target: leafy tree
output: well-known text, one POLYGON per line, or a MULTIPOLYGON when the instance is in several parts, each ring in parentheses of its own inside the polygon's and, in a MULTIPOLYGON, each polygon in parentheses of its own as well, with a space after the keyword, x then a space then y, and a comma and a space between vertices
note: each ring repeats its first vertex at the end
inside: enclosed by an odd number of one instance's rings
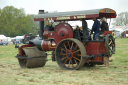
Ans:
POLYGON ((40 26, 39 21, 34 21, 34 17, 36 15, 33 15, 35 14, 31 15, 33 18, 32 17, 34 25, 31 27, 32 31, 34 35, 37 35, 40 28, 40 26))
POLYGON ((19 35, 23 35, 24 33, 29 34, 29 33, 33 33, 33 30, 31 28, 34 26, 33 15, 26 15, 24 9, 21 8, 21 9, 14 8, 13 6, 7 6, 2 9, 0 9, 0 34, 3 34, 7 36, 13 37, 19 35))
POLYGON ((112 23, 113 25, 118 26, 123 26, 128 24, 128 12, 122 12, 122 14, 121 12, 115 20, 114 18, 114 23, 112 23))

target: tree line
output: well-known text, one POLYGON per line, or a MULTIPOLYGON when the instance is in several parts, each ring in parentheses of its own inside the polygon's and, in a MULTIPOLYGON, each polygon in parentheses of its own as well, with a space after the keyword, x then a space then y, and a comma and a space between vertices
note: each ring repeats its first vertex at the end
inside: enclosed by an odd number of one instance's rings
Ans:
POLYGON ((32 15, 28 14, 25 14, 25 12, 23 8, 18 9, 12 6, 7 6, 2 9, 0 9, 0 34, 4 34, 6 36, 10 37, 14 37, 19 35, 23 35, 24 33, 29 34, 29 33, 38 34, 38 31, 39 27, 38 22, 34 22, 34 15, 30 14, 32 15))
POLYGON ((128 25, 128 12, 122 12, 119 14, 118 15, 116 19, 115 18, 112 24, 115 26, 123 26, 128 25))

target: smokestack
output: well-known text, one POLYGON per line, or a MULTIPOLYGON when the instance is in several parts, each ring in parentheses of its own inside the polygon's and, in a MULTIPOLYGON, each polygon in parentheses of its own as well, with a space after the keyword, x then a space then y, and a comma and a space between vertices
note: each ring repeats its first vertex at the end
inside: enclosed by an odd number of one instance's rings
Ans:
MULTIPOLYGON (((40 21, 40 30, 39 35, 41 39, 43 39, 44 27, 44 21, 40 21)), ((43 14, 44 12, 44 10, 39 10, 39 13, 37 14, 43 14)))
POLYGON ((44 12, 44 10, 39 10, 39 13, 37 14, 43 14, 44 12))

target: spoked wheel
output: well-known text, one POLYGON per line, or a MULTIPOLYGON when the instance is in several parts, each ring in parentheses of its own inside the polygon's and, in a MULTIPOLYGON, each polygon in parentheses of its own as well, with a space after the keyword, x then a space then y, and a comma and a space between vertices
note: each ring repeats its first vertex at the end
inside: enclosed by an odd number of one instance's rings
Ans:
POLYGON ((70 70, 74 70, 78 69, 84 65, 86 58, 86 51, 84 46, 79 40, 70 38, 69 39, 65 39, 60 42, 57 46, 56 51, 56 60, 59 66, 63 69, 70 70))
POLYGON ((106 35, 105 42, 105 46, 107 50, 107 53, 108 57, 109 57, 113 56, 111 55, 115 53, 115 42, 113 36, 111 34, 107 34, 109 35, 106 35))

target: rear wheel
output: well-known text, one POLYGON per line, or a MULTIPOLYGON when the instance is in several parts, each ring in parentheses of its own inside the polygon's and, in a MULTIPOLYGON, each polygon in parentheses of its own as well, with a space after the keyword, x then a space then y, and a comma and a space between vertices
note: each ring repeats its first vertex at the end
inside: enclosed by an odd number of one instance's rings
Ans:
POLYGON ((78 69, 84 65, 86 58, 86 51, 84 46, 79 40, 70 38, 68 39, 63 40, 57 45, 56 52, 56 60, 59 66, 63 69, 70 70, 74 70, 78 69))
POLYGON ((113 53, 114 55, 115 51, 115 42, 113 36, 111 34, 107 34, 105 40, 105 46, 107 50, 107 53, 108 57, 111 57, 113 53))

